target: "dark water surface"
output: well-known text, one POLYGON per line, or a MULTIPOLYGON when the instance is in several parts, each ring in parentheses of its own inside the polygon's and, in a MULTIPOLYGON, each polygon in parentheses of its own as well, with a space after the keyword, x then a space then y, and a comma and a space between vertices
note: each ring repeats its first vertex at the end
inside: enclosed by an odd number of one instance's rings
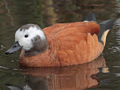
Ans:
POLYGON ((119 20, 120 14, 120 1, 118 0, 0 0, 0 90, 80 90, 84 89, 97 90, 120 90, 120 18, 119 20), (87 64, 72 66, 68 67, 48 68, 19 68, 19 53, 21 52, 16 52, 15 54, 11 55, 5 55, 5 51, 10 48, 14 41, 14 34, 16 30, 24 24, 33 23, 37 24, 41 26, 41 28, 52 25, 56 23, 71 22, 80 21, 84 20, 88 12, 93 12, 95 15, 97 19, 98 23, 111 18, 117 19, 117 20, 116 24, 110 32, 107 38, 106 46, 103 53, 103 56, 92 62, 87 64), (116 27, 117 24, 118 27, 116 27))

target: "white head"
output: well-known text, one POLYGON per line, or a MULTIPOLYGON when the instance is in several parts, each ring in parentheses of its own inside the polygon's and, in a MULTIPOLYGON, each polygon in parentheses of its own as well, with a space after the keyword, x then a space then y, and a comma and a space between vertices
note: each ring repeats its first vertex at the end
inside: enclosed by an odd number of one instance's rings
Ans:
POLYGON ((16 31, 15 36, 15 42, 18 41, 20 45, 21 47, 22 45, 22 49, 28 51, 26 50, 31 50, 29 49, 33 48, 34 44, 33 46, 32 38, 33 39, 38 36, 39 36, 41 40, 45 40, 46 38, 45 34, 43 34, 45 33, 41 30, 42 29, 37 26, 32 24, 28 24, 24 26, 23 26, 16 31))
MULTIPOLYGON (((29 24, 25 25, 21 27, 16 31, 15 36, 15 41, 16 43, 17 41, 17 45, 15 42, 13 46, 14 46, 15 49, 16 45, 19 46, 28 53, 29 53, 29 52, 33 54, 34 52, 34 54, 37 53, 42 52, 46 50, 48 46, 47 40, 45 35, 41 28, 37 25, 33 24, 29 24)), ((17 50, 15 50, 10 53, 13 53, 17 50)), ((8 55, 8 52, 7 53, 8 55)))

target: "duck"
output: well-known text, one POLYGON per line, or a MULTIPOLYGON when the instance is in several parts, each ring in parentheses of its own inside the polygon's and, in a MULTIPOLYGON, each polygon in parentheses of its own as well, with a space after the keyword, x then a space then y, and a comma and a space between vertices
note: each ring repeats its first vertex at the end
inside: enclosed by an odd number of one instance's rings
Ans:
POLYGON ((35 24, 28 24, 24 25, 18 29, 15 33, 15 41, 12 47, 5 52, 7 54, 12 54, 21 49, 22 49, 19 59, 19 64, 20 66, 29 67, 55 67, 62 66, 60 67, 66 66, 82 64, 91 62, 92 61, 99 57, 102 53, 104 49, 106 42, 106 38, 108 33, 111 29, 114 24, 114 19, 110 19, 102 22, 99 24, 97 22, 95 16, 92 12, 89 12, 85 20, 84 21, 67 23, 58 23, 48 27, 41 29, 41 27, 35 24))

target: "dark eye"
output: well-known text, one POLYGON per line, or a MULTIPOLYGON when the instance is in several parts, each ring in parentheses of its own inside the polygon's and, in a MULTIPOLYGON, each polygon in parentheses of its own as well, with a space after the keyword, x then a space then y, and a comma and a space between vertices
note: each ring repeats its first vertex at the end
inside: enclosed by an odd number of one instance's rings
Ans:
POLYGON ((27 35, 23 36, 26 38, 29 36, 27 35))

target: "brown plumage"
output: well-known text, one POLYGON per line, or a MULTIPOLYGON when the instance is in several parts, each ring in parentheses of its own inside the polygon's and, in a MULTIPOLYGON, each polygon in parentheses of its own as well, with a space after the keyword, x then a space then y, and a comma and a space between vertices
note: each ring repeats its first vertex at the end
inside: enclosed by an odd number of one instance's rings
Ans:
POLYGON ((89 62, 93 60, 99 56, 102 52, 104 47, 104 45, 98 41, 97 35, 99 32, 100 28, 98 24, 92 21, 90 22, 82 22, 72 23, 60 24, 56 24, 52 26, 44 28, 43 30, 47 38, 48 43, 49 47, 47 51, 45 53, 39 54, 40 55, 30 57, 24 56, 24 51, 22 51, 20 58, 20 64, 25 66, 36 67, 41 67, 58 66, 63 66, 70 65, 81 64, 89 62))

